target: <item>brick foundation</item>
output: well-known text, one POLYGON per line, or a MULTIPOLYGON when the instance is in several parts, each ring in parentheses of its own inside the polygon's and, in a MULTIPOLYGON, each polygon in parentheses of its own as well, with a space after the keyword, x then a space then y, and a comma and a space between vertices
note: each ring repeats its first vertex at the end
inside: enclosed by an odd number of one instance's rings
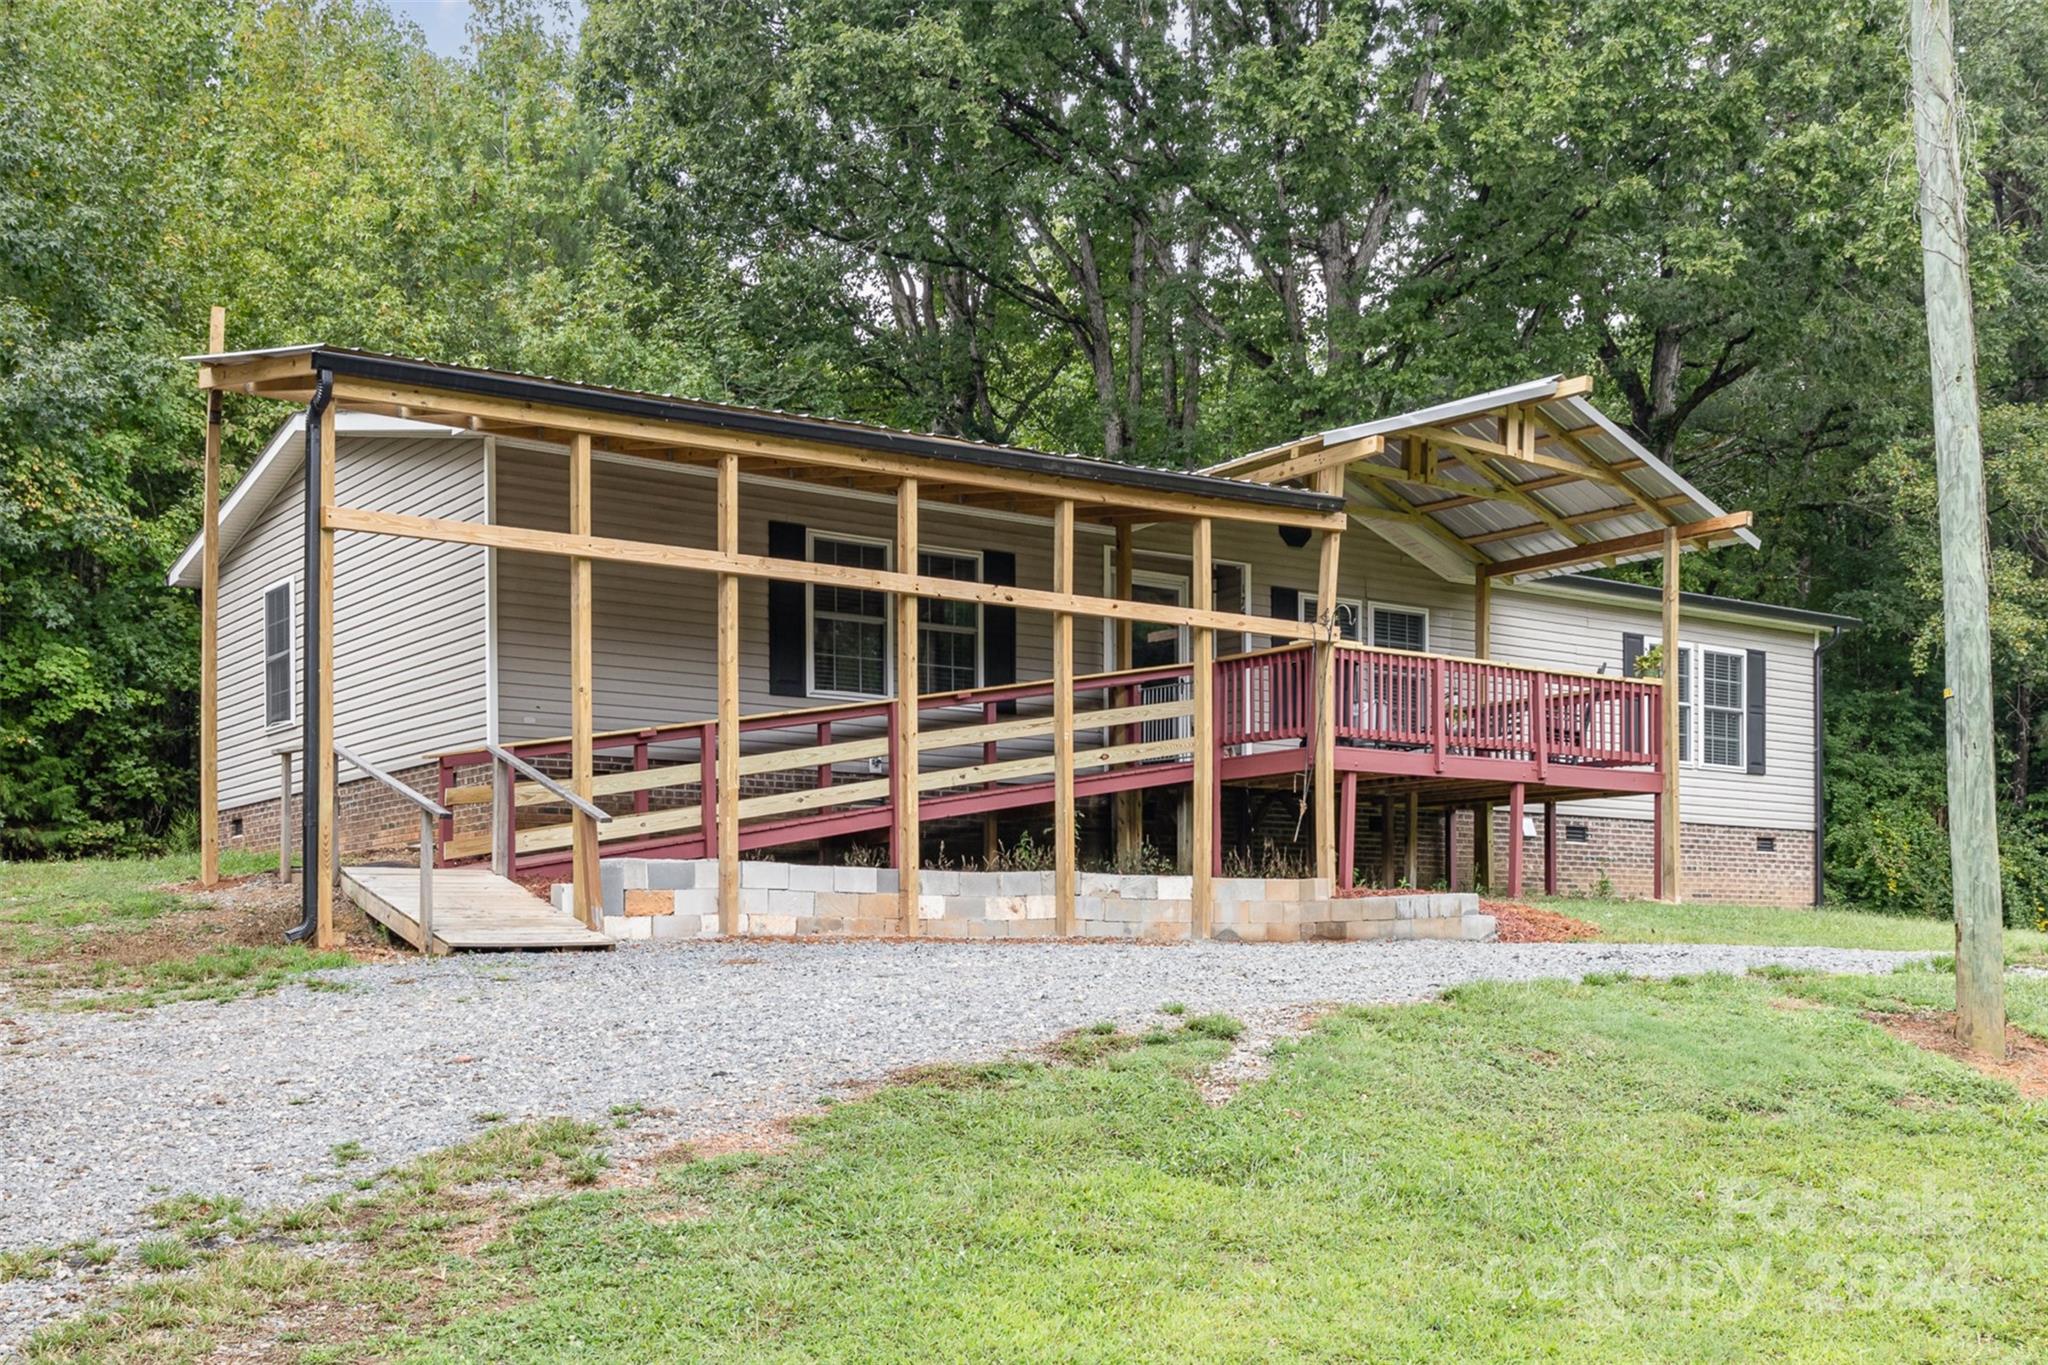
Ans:
MULTIPOLYGON (((1681 826, 1684 899, 1795 907, 1812 905, 1814 843, 1812 831, 1688 823, 1681 826)), ((1653 827, 1650 821, 1607 818, 1578 819, 1561 816, 1558 822, 1559 887, 1562 894, 1590 896, 1600 892, 1603 878, 1615 896, 1647 898, 1653 891, 1653 827), (1583 842, 1570 837, 1574 826, 1585 829, 1583 842)), ((1543 882, 1540 806, 1529 807, 1539 833, 1524 842, 1525 890, 1539 891, 1543 882)), ((1507 818, 1504 806, 1495 813, 1492 887, 1505 886, 1507 818)))

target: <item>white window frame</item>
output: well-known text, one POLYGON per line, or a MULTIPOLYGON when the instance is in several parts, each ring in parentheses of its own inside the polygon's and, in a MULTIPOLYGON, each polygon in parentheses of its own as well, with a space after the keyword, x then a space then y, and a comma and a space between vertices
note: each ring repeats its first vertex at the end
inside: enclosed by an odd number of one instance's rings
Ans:
MULTIPOLYGON (((1680 638, 1678 652, 1687 655, 1686 688, 1680 704, 1680 711, 1692 711, 1691 725, 1681 727, 1685 740, 1678 760, 1683 768, 1746 773, 1748 769, 1748 707, 1750 701, 1747 656, 1746 650, 1722 646, 1703 645, 1680 638), (1705 756, 1704 716, 1706 711, 1704 687, 1704 658, 1709 652, 1739 661, 1743 705, 1737 709, 1737 757, 1735 763, 1710 763, 1705 756)), ((1662 641, 1656 637, 1645 636, 1644 651, 1658 648, 1662 641)), ((1725 712, 1730 708, 1713 708, 1725 712)))
MULTIPOLYGON (((1145 581, 1146 577, 1178 577, 1186 585, 1188 595, 1192 590, 1192 556, 1181 552, 1140 547, 1135 553, 1156 561, 1174 562, 1189 567, 1178 574, 1171 571, 1133 568, 1133 582, 1145 581)), ((1236 606, 1226 605, 1220 598, 1216 604, 1217 609, 1251 616, 1251 603, 1254 587, 1250 561, 1216 558, 1212 562, 1212 569, 1234 568, 1238 570, 1242 589, 1236 606)), ((1102 669, 1106 672, 1125 670, 1131 665, 1117 658, 1116 641, 1118 633, 1111 618, 1098 618, 1100 622, 1102 669)), ((1116 598, 1113 546, 1102 547, 1102 597, 1116 598)), ((1257 634, 1219 631, 1217 635, 1232 634, 1257 634)), ((1183 626, 1183 641, 1191 639, 1183 626)), ((1190 655, 1184 646, 1182 656, 1184 660, 1190 655)), ((1189 598, 1184 594, 1183 607, 1189 598)))
MULTIPOLYGON (((1366 643, 1367 619, 1361 599, 1341 596, 1336 599, 1339 609, 1350 608, 1358 636, 1352 639, 1352 643, 1366 643)), ((1297 618, 1301 623, 1310 624, 1315 622, 1319 608, 1317 593, 1303 590, 1297 594, 1297 618)), ((1427 632, 1427 624, 1425 620, 1425 635, 1427 632)))
MULTIPOLYGON (((974 602, 974 622, 971 628, 973 643, 973 679, 969 689, 982 686, 984 677, 984 604, 974 602)), ((983 552, 935 545, 919 546, 919 556, 936 555, 971 561, 975 567, 972 582, 985 582, 985 562, 983 552)), ((919 665, 922 670, 926 656, 922 636, 927 629, 952 634, 965 633, 965 628, 950 626, 930 626, 920 623, 919 665)), ((888 667, 893 668, 893 650, 888 667)))
POLYGON ((291 727, 298 719, 298 597, 295 579, 288 577, 265 587, 261 595, 261 655, 266 732, 291 727), (269 647, 269 604, 271 597, 279 588, 284 588, 286 597, 286 686, 285 690, 286 714, 283 720, 272 720, 269 707, 269 669, 274 657, 269 647))
POLYGON ((1390 601, 1369 600, 1366 605, 1366 613, 1361 626, 1363 644, 1375 648, 1383 648, 1375 643, 1374 615, 1382 610, 1420 616, 1423 622, 1424 641, 1421 649, 1417 651, 1399 651, 1428 654, 1431 650, 1434 638, 1433 625, 1429 608, 1390 601))
MULTIPOLYGON (((833 700, 866 701, 886 700, 893 695, 893 612, 889 610, 888 594, 884 593, 882 660, 882 690, 875 694, 818 688, 816 679, 815 660, 816 584, 806 584, 804 623, 805 676, 806 696, 833 700)), ((812 527, 806 527, 805 561, 815 563, 817 543, 821 539, 842 543, 880 547, 883 552, 883 571, 893 571, 895 546, 891 540, 812 527)))

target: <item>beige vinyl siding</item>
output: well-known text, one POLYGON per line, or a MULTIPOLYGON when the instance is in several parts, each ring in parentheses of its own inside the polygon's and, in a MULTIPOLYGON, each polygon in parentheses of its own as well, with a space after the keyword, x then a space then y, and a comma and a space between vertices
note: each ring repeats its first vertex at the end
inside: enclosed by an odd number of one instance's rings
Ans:
MULTIPOLYGON (((594 566, 594 724, 599 732, 705 719, 716 713, 714 593, 709 575, 601 561, 594 566)), ((501 553, 497 573, 500 733, 511 740, 566 734, 568 597, 566 562, 548 555, 501 553)), ((593 466, 593 521, 596 534, 660 543, 712 545, 715 482, 702 471, 600 458, 593 466)), ((740 487, 741 552, 766 555, 770 520, 798 523, 812 530, 893 542, 895 514, 891 503, 748 479, 740 487)), ((928 504, 919 513, 923 547, 969 552, 1004 550, 1015 554, 1020 585, 1051 587, 1051 525, 967 515, 928 504)), ((501 444, 497 454, 496 516, 505 525, 566 530, 567 465, 559 453, 501 444)), ((832 704, 837 698, 782 697, 768 692, 768 585, 764 579, 741 580, 741 712, 754 713, 832 704)), ((1017 612, 1017 678, 1022 682, 1050 677, 1050 618, 1042 612, 1017 612)), ((1085 672, 1100 655, 1100 631, 1085 618, 1077 622, 1076 657, 1085 672)), ((1076 550, 1083 584, 1101 537, 1083 534, 1076 550)))
MULTIPOLYGON (((335 582, 336 735, 370 761, 392 768, 415 765, 434 753, 483 738, 486 712, 486 552, 481 548, 342 533, 337 539, 335 582)), ((298 738, 304 657, 303 469, 288 481, 223 559, 220 628, 221 805, 229 808, 276 794, 276 744, 298 738), (265 726, 263 677, 263 596, 286 578, 293 583, 294 628, 293 719, 286 726, 265 726)), ((343 434, 337 445, 337 497, 344 505, 482 522, 485 510, 483 442, 469 437, 355 437, 343 434)))

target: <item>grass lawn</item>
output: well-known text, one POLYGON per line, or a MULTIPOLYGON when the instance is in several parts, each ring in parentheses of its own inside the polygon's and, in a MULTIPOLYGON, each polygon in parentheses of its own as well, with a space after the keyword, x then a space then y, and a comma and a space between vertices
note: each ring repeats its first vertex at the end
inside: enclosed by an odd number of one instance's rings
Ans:
MULTIPOLYGON (((1950 920, 1873 913, 1843 909, 1781 908, 1703 903, 1672 905, 1646 901, 1541 898, 1530 902, 1597 925, 1606 940, 1620 942, 1727 943, 1819 946, 1953 952, 1955 931, 1950 920)), ((2048 956, 2048 935, 2039 931, 2008 928, 2005 937, 2008 960, 2033 960, 2048 956)))
MULTIPOLYGON (((1227 1051, 1230 1021, 1162 1016, 1152 1035, 1078 1034, 1064 1062, 944 1069, 801 1123, 792 1146, 601 1173, 583 1147, 603 1131, 561 1124, 494 1131, 475 1147, 389 1176, 356 1202, 255 1219, 268 1239, 189 1255, 191 1269, 149 1278, 121 1307, 39 1337, 31 1358, 175 1357, 218 1349, 287 1358, 1080 1360, 1534 1358, 2031 1359, 2047 1336, 2048 1109, 1954 1062, 1896 1041, 1861 1014, 1887 1001, 1940 1003, 1953 979, 1925 966, 1892 978, 1767 977, 1468 986, 1438 1004, 1347 1011, 1278 1053, 1272 1074, 1218 1108, 1204 1103, 1188 1078, 1227 1051), (353 1241, 356 1254, 315 1264, 291 1238, 353 1241)), ((2048 1028, 2048 984, 2013 977, 2015 1019, 2048 1028)), ((161 1258, 218 1240, 218 1214, 191 1235, 171 1214, 161 1258)))
MULTIPOLYGON (((198 857, 192 854, 153 859, 0 862, 0 978, 31 1003, 44 1003, 60 993, 68 1006, 141 1008, 179 999, 221 999, 270 989, 310 971, 349 964, 350 955, 283 943, 280 931, 289 920, 290 891, 225 887, 210 897, 184 894, 172 888, 197 879, 198 857)), ((274 856, 224 851, 221 871, 228 879, 274 870, 274 856)))

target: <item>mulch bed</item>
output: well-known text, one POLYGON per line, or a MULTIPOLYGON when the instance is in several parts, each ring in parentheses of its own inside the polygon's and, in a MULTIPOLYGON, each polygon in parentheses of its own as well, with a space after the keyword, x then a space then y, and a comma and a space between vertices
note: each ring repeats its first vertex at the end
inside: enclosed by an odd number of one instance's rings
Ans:
POLYGON ((2048 1098, 2048 1044, 2012 1025, 2007 1028, 2007 1057, 2002 1061, 1987 1058, 1964 1048, 1957 1037, 1955 1011, 1913 1011, 1892 1013, 1865 1013, 1864 1018, 1902 1041, 1964 1063, 1984 1075, 2008 1082, 2027 1100, 2048 1098))
POLYGON ((1507 943, 1550 943, 1587 941, 1598 938, 1600 930, 1596 926, 1560 913, 1517 902, 1481 900, 1481 910, 1497 919, 1497 941, 1507 943))

